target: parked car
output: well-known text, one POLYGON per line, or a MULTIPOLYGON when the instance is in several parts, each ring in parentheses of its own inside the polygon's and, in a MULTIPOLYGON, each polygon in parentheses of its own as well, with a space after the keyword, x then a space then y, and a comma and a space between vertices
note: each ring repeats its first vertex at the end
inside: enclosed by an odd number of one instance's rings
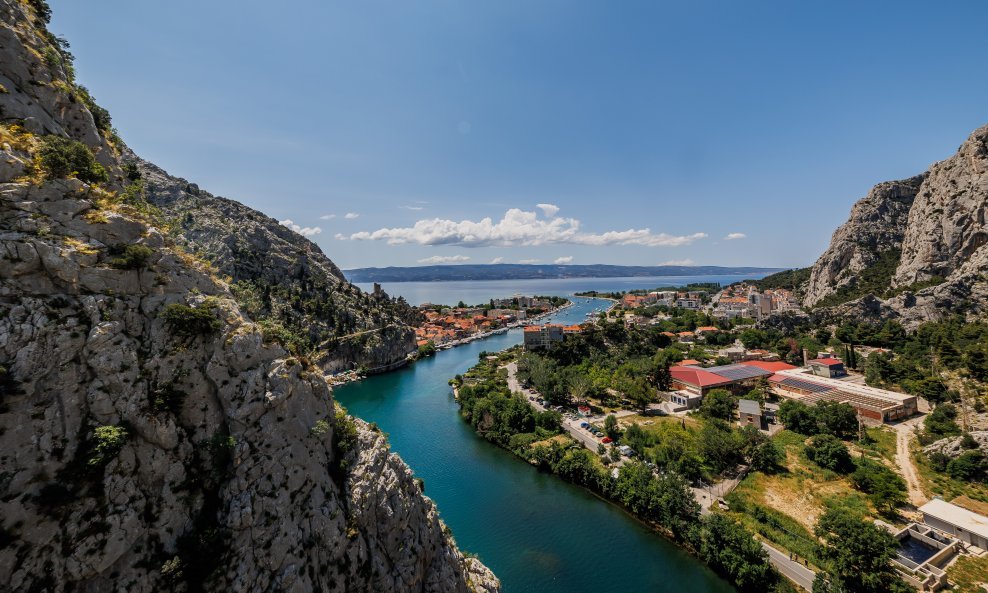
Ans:
POLYGON ((580 426, 580 428, 586 429, 590 427, 589 423, 585 422, 581 422, 579 426, 580 426))
POLYGON ((602 440, 602 443, 607 444, 608 444, 612 442, 614 441, 609 437, 605 436, 602 440))

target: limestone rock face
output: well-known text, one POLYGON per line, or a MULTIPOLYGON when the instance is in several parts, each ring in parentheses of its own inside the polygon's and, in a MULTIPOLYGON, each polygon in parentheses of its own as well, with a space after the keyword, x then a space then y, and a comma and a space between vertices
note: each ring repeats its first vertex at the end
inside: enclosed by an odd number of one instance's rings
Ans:
POLYGON ((71 88, 65 74, 40 61, 50 41, 29 3, 0 0, 0 130, 8 138, 14 124, 41 134, 65 134, 88 145, 110 168, 111 180, 101 187, 37 172, 31 147, 0 145, 0 576, 0 591, 436 592, 499 591, 498 580, 480 562, 463 556, 407 466, 390 451, 383 435, 337 409, 323 372, 293 356, 259 329, 212 266, 182 249, 146 202, 125 197, 125 163, 84 106, 62 103, 53 80, 71 88))
POLYGON ((986 311, 988 288, 984 271, 988 263, 988 228, 985 223, 988 200, 988 125, 971 134, 954 156, 933 165, 926 173, 911 179, 880 184, 853 207, 849 220, 835 232, 829 247, 813 266, 804 303, 809 306, 840 299, 841 295, 850 295, 844 302, 817 313, 839 317, 863 313, 880 318, 899 318, 907 327, 955 313, 977 314, 986 311), (881 290, 854 291, 870 275, 869 281, 881 290), (869 302, 858 302, 862 298, 873 300, 869 302))
POLYGON ((205 254, 222 275, 229 276, 235 284, 235 293, 252 316, 276 321, 296 332, 321 350, 320 366, 329 372, 360 367, 371 369, 389 366, 404 360, 416 347, 414 331, 408 324, 417 320, 420 314, 401 299, 392 299, 385 294, 367 294, 348 282, 341 271, 314 243, 271 218, 235 201, 215 196, 182 179, 171 176, 158 167, 125 150, 123 160, 138 164, 145 187, 147 199, 171 218, 185 245, 190 251, 205 254))
MULTIPOLYGON (((963 439, 960 435, 955 437, 948 437, 940 439, 924 447, 923 450, 927 455, 938 452, 954 459, 970 449, 966 449, 962 443, 963 439)), ((983 453, 988 452, 988 431, 979 431, 975 430, 968 433, 977 445, 976 449, 983 453)))
POLYGON ((849 220, 835 231, 828 250, 824 252, 813 267, 804 303, 811 306, 838 289, 853 283, 857 274, 875 263, 881 254, 901 250, 907 219, 917 192, 923 180, 922 175, 907 180, 887 182, 877 185, 862 199, 853 206, 849 220))

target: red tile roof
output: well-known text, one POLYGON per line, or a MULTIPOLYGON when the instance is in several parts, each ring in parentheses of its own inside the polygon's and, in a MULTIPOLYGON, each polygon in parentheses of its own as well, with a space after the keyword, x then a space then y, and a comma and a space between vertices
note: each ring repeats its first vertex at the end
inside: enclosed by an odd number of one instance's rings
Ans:
POLYGON ((712 326, 704 326, 696 328, 696 332, 708 332, 715 331, 713 332, 719 331, 719 328, 712 326))
POLYGON ((686 359, 682 361, 681 360, 680 365, 683 366, 695 365, 699 365, 701 364, 698 360, 692 359, 686 359))
POLYGON ((798 367, 779 361, 770 362, 762 361, 744 361, 739 364, 751 366, 775 373, 784 370, 791 370, 798 367))
POLYGON ((669 369, 673 380, 683 383, 699 387, 703 387, 726 384, 731 384, 730 380, 710 372, 694 367, 678 366, 674 366, 669 369))
POLYGON ((810 360, 808 364, 819 364, 827 366, 832 366, 840 364, 843 364, 841 360, 834 358, 824 358, 822 359, 818 359, 810 360))

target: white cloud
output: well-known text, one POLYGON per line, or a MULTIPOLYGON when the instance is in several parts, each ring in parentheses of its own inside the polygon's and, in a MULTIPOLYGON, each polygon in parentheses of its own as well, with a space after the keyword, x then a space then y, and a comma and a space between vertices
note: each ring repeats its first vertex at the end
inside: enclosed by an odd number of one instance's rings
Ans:
POLYGON ((724 240, 734 240, 743 239, 747 237, 746 233, 737 232, 733 232, 728 234, 724 237, 724 240))
POLYGON ((504 258, 502 257, 494 257, 490 262, 490 264, 500 264, 504 262, 504 258))
POLYGON ((423 210, 423 206, 402 205, 400 208, 409 210, 414 211, 419 211, 423 210))
POLYGON ((523 259, 518 261, 521 264, 535 264, 539 262, 541 260, 537 259, 523 259))
POLYGON ((344 241, 348 239, 348 237, 342 233, 335 233, 334 238, 338 240, 344 241))
POLYGON ((326 214, 321 216, 320 217, 321 220, 331 220, 335 218, 336 218, 336 214, 326 214))
POLYGON ((558 265, 567 264, 571 263, 574 259, 573 256, 564 256, 558 258, 554 260, 554 263, 558 265))
POLYGON ((457 221, 436 218, 419 220, 411 227, 382 228, 375 231, 363 231, 350 235, 353 240, 384 240, 393 245, 411 244, 426 245, 454 245, 464 247, 509 246, 537 246, 551 244, 563 244, 596 246, 619 245, 638 245, 651 247, 688 245, 699 239, 707 238, 707 233, 695 233, 687 235, 672 235, 665 233, 653 233, 648 228, 596 233, 581 232, 581 222, 575 218, 553 217, 540 218, 537 212, 513 208, 508 210, 500 221, 495 222, 489 217, 476 221, 457 221))
POLYGON ((669 266, 691 266, 695 265, 695 261, 689 258, 677 260, 669 260, 661 263, 658 265, 669 266))
POLYGON ((543 203, 535 205, 540 209, 541 209, 546 216, 550 218, 555 216, 560 210, 558 206, 551 204, 543 203))
POLYGON ((471 257, 460 255, 454 255, 452 256, 434 256, 417 260, 418 263, 431 264, 444 264, 468 261, 471 257))
POLYGON ((280 224, 303 236, 308 237, 321 233, 322 229, 319 227, 303 227, 295 223, 291 219, 287 219, 279 222, 280 224))
POLYGON ((349 212, 344 215, 344 218, 349 220, 351 219, 355 219, 359 217, 359 213, 349 212))

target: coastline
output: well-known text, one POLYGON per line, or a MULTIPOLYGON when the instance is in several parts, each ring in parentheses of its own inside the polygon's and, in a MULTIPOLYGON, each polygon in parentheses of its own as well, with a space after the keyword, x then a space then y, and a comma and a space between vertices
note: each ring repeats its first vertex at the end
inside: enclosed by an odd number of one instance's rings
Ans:
MULTIPOLYGON (((512 330, 529 325, 531 321, 536 321, 556 314, 575 305, 574 301, 567 297, 568 302, 561 306, 523 321, 517 321, 498 329, 485 332, 479 332, 454 341, 436 347, 436 351, 432 356, 438 355, 439 351, 452 349, 460 346, 464 346, 475 341, 506 333, 512 330)), ((362 372, 358 369, 345 371, 329 376, 328 381, 331 388, 337 387, 362 380, 369 375, 385 373, 402 368, 419 360, 418 352, 412 351, 404 359, 376 368, 385 370, 376 373, 374 368, 362 372)))

